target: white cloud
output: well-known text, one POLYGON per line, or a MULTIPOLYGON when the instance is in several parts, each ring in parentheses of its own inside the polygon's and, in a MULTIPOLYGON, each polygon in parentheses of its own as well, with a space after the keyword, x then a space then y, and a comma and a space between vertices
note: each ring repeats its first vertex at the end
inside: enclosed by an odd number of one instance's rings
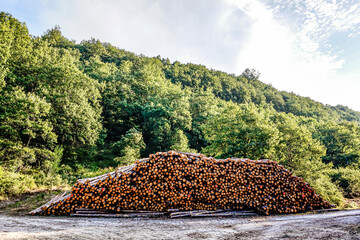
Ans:
POLYGON ((261 80, 268 83, 281 90, 291 91, 328 104, 342 104, 360 110, 359 84, 360 68, 355 45, 347 49, 349 39, 355 40, 360 37, 360 2, 356 0, 212 0, 203 1, 179 0, 69 0, 39 1, 33 0, 25 7, 16 1, 19 15, 23 7, 27 20, 31 14, 30 9, 36 9, 36 21, 28 23, 30 29, 43 29, 31 34, 40 34, 58 23, 66 37, 80 41, 94 37, 138 54, 142 53, 148 56, 160 55, 174 61, 199 63, 208 67, 239 74, 246 68, 255 68, 261 72, 261 80), (42 23, 41 27, 31 25, 42 23))
MULTIPOLYGON (((353 28, 351 26, 334 24, 331 20, 339 18, 336 5, 322 4, 322 1, 308 1, 309 5, 298 7, 300 13, 304 15, 303 22, 295 21, 297 25, 286 24, 286 21, 281 21, 275 13, 281 9, 281 4, 274 6, 268 6, 259 1, 254 0, 250 1, 231 0, 227 2, 235 6, 243 11, 253 19, 253 23, 250 33, 250 38, 239 52, 237 60, 237 73, 246 67, 255 68, 261 72, 261 80, 265 82, 270 83, 281 90, 292 91, 303 96, 308 96, 318 101, 325 103, 334 105, 341 104, 360 110, 360 98, 357 93, 360 89, 360 83, 353 83, 352 78, 339 75, 338 70, 342 68, 346 62, 344 59, 340 59, 338 55, 327 52, 321 50, 328 35, 333 31, 345 31, 353 28), (330 24, 331 31, 324 31, 323 27, 330 24)), ((350 16, 345 19, 352 19, 350 16)))

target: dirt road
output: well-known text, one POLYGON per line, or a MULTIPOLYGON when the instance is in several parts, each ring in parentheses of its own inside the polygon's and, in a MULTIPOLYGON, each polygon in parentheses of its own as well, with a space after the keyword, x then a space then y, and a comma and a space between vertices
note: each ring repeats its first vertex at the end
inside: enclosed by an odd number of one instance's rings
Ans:
POLYGON ((0 215, 0 239, 94 239, 98 240, 107 239, 220 239, 331 239, 360 239, 360 210, 353 210, 320 214, 277 216, 244 218, 217 218, 195 219, 117 219, 54 217, 8 216, 0 215))

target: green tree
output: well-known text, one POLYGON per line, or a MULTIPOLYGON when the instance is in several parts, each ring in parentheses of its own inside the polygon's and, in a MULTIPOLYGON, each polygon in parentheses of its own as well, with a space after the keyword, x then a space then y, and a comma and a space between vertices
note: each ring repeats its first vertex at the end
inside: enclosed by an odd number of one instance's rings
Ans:
POLYGON ((132 128, 123 136, 122 136, 121 140, 114 143, 112 147, 113 150, 112 150, 114 154, 118 156, 114 160, 118 162, 123 165, 135 163, 135 160, 139 159, 141 155, 141 151, 145 148, 145 142, 144 144, 142 133, 134 128, 132 128))
POLYGON ((65 49, 55 49, 39 39, 34 39, 28 49, 29 53, 22 58, 21 62, 16 62, 16 67, 9 67, 10 73, 7 79, 7 85, 9 89, 18 86, 22 86, 26 92, 34 92, 39 96, 45 98, 51 105, 49 120, 53 123, 54 131, 58 137, 58 142, 65 145, 84 144, 94 144, 101 128, 100 119, 101 108, 99 100, 100 96, 99 88, 99 84, 94 80, 81 73, 77 67, 75 53, 65 49), (26 63, 22 63, 25 59, 26 63))
POLYGON ((275 154, 274 156, 277 161, 279 161, 286 166, 291 167, 295 169, 299 161, 315 160, 319 159, 324 156, 326 150, 324 146, 317 140, 313 139, 311 131, 305 126, 300 124, 300 119, 291 114, 277 113, 272 118, 272 120, 276 126, 279 132, 279 141, 275 148, 275 154))
POLYGON ((17 88, 10 92, 2 92, 0 99, 0 154, 0 158, 7 166, 11 166, 17 169, 21 168, 27 164, 34 164, 37 162, 41 165, 41 160, 36 158, 39 157, 38 151, 33 148, 39 148, 50 149, 56 142, 56 135, 52 132, 53 128, 51 123, 48 119, 50 110, 50 104, 43 99, 31 93, 26 93, 20 89, 17 88))
POLYGON ((49 43, 53 46, 56 47, 60 47, 64 48, 68 47, 72 47, 75 45, 75 41, 71 41, 66 38, 62 35, 61 30, 59 25, 56 25, 55 27, 46 31, 41 38, 49 43))
POLYGON ((353 164, 360 166, 360 128, 358 124, 353 122, 343 121, 337 124, 333 122, 328 122, 321 124, 318 128, 317 136, 318 138, 326 148, 326 154, 323 158, 323 161, 327 163, 332 162, 336 166, 345 166, 353 164))
POLYGON ((11 43, 13 39, 13 34, 12 36, 11 31, 9 17, 5 13, 1 12, 0 15, 0 91, 2 87, 4 87, 5 83, 4 79, 7 73, 8 69, 6 64, 10 54, 11 43))
POLYGON ((189 152, 191 151, 189 147, 189 141, 187 137, 182 130, 178 129, 176 130, 175 131, 174 135, 172 138, 172 144, 170 147, 170 149, 180 151, 189 152))
POLYGON ((190 147, 194 149, 199 152, 205 147, 210 143, 205 139, 203 131, 203 125, 205 125, 211 117, 223 111, 223 108, 226 103, 216 98, 210 89, 206 90, 206 91, 202 89, 198 89, 192 93, 189 99, 190 107, 190 112, 192 120, 191 123, 191 129, 188 134, 190 147))
POLYGON ((210 120, 204 127, 205 138, 210 142, 210 145, 203 150, 203 152, 218 157, 237 157, 257 159, 262 158, 272 158, 274 154, 274 147, 278 141, 278 132, 274 125, 269 119, 270 110, 261 110, 257 108, 252 104, 248 105, 242 105, 238 106, 234 104, 229 104, 222 113, 217 115, 210 120))
POLYGON ((344 196, 340 189, 339 185, 333 182, 330 176, 331 165, 328 165, 322 162, 321 159, 317 159, 311 160, 304 159, 297 162, 296 166, 292 168, 295 175, 303 178, 307 182, 316 190, 317 194, 319 194, 327 200, 332 203, 338 205, 342 205, 344 196))

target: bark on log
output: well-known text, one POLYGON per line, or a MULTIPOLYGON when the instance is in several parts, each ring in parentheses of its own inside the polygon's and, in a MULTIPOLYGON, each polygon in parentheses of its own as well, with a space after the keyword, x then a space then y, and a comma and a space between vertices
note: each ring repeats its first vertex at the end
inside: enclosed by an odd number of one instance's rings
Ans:
POLYGON ((250 216, 254 213, 238 212, 245 210, 256 210, 257 214, 288 213, 302 212, 309 210, 335 207, 323 199, 301 178, 292 175, 294 174, 272 160, 261 160, 257 161, 237 158, 219 159, 209 158, 199 154, 169 151, 152 154, 147 158, 136 161, 135 164, 119 168, 115 171, 93 178, 81 179, 73 186, 71 194, 58 196, 45 205, 31 212, 32 214, 49 215, 91 214, 92 210, 99 214, 106 213, 111 214, 125 212, 132 214, 169 212, 171 217, 194 216, 201 216, 209 214, 220 216, 250 216))

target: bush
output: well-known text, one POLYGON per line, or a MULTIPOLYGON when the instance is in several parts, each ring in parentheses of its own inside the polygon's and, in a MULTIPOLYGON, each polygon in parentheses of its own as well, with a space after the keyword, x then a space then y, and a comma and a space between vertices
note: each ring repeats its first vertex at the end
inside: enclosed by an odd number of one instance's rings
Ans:
POLYGON ((331 171, 331 165, 327 165, 322 163, 320 159, 315 160, 308 160, 296 161, 294 172, 296 176, 303 177, 306 182, 307 182, 315 189, 317 194, 321 195, 324 199, 330 202, 339 206, 343 204, 344 197, 340 188, 337 183, 333 182, 329 174, 330 169, 331 171))
POLYGON ((129 146, 126 146, 122 151, 123 153, 121 157, 117 157, 113 159, 117 162, 118 162, 119 165, 128 165, 133 164, 136 160, 140 158, 140 154, 138 150, 133 148, 129 146))
POLYGON ((36 188, 36 186, 35 179, 31 176, 7 171, 2 167, 0 165, 0 199, 4 199, 8 196, 17 195, 30 190, 36 188))
POLYGON ((330 172, 330 177, 332 178, 333 182, 337 183, 342 189, 346 197, 359 197, 360 195, 360 170, 355 168, 349 167, 344 168, 332 169, 330 172))
POLYGON ((315 189, 317 194, 321 195, 324 199, 338 206, 342 206, 344 197, 337 184, 332 182, 330 177, 324 173, 320 173, 316 179, 311 179, 309 182, 311 186, 315 189))

